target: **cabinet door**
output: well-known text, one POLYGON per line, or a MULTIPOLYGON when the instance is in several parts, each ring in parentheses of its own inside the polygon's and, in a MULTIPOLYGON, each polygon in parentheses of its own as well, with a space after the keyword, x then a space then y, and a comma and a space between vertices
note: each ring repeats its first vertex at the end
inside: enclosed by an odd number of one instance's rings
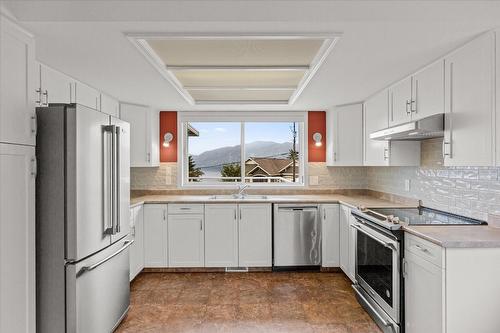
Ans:
POLYGON ((355 219, 349 211, 349 226, 348 231, 349 235, 348 248, 348 272, 347 274, 354 283, 355 280, 355 275, 356 253, 356 229, 352 226, 356 224, 356 220, 355 219))
POLYGON ((0 261, 2 269, 0 271, 0 332, 35 332, 35 184, 34 167, 35 151, 34 147, 20 146, 5 144, 0 144, 0 261))
POLYGON ((378 141, 370 139, 370 134, 374 132, 388 127, 388 91, 384 89, 384 91, 372 97, 364 103, 364 138, 365 142, 364 161, 364 165, 369 166, 384 166, 388 165, 389 151, 388 141, 378 141))
POLYGON ((100 107, 100 111, 107 114, 117 118, 119 118, 119 104, 118 100, 115 99, 110 96, 105 94, 101 94, 100 97, 100 103, 101 103, 100 107))
POLYGON ((412 81, 412 77, 408 77, 398 83, 394 86, 390 88, 389 93, 389 126, 393 126, 411 121, 411 105, 412 81))
POLYGON ((238 235, 237 212, 237 204, 207 204, 205 207, 205 267, 234 267, 238 266, 238 235))
POLYGON ((0 135, 0 142, 18 144, 35 145, 36 133, 35 100, 37 95, 36 90, 40 80, 36 76, 36 71, 34 55, 34 39, 26 33, 8 19, 0 15, 0 135))
POLYGON ((443 309, 442 296, 442 287, 443 283, 442 274, 442 269, 406 250, 405 252, 405 332, 410 333, 419 333, 423 332, 430 333, 439 333, 443 332, 442 327, 443 309))
POLYGON ((74 85, 75 97, 75 102, 93 109, 100 110, 100 92, 97 90, 83 83, 77 81, 74 85))
POLYGON ((340 238, 339 242, 340 252, 340 268, 345 272, 343 273, 348 274, 349 260, 349 224, 350 208, 341 204, 340 209, 340 218, 339 220, 340 224, 339 228, 340 232, 339 238, 340 238))
POLYGON ((337 204, 321 205, 322 229, 322 267, 340 267, 340 222, 339 205, 337 204))
POLYGON ((168 253, 169 261, 169 267, 204 267, 204 222, 203 215, 189 214, 183 215, 168 215, 168 243, 169 249, 168 253))
POLYGON ((271 204, 239 204, 239 266, 244 267, 272 267, 272 213, 271 204))
POLYGON ((167 242, 168 238, 167 233, 167 205, 159 204, 148 204, 144 206, 144 267, 168 267, 167 253, 168 251, 167 242))
POLYGON ((445 166, 494 166, 494 125, 493 121, 494 103, 494 33, 488 33, 469 43, 445 59, 446 80, 445 85, 446 96, 445 101, 446 120, 445 127, 445 136, 443 145, 445 166))
POLYGON ((40 80, 41 84, 42 98, 41 103, 48 106, 48 103, 70 103, 73 101, 72 94, 72 85, 74 82, 72 78, 47 66, 41 64, 39 65, 40 71, 40 80))
POLYGON ((413 80, 413 88, 411 109, 412 115, 412 120, 420 119, 431 115, 444 113, 444 60, 440 60, 414 75, 413 80))
POLYGON ((327 164, 334 166, 359 166, 363 165, 363 104, 354 104, 338 107, 327 113, 327 164))
POLYGON ((153 111, 148 107, 122 103, 120 106, 120 117, 121 119, 130 123, 131 134, 130 165, 132 167, 140 167, 159 166, 159 117, 158 112, 153 111))
POLYGON ((130 227, 130 238, 134 240, 134 243, 130 247, 130 280, 136 277, 135 276, 141 272, 144 267, 144 240, 143 207, 141 206, 136 206, 130 210, 130 218, 131 222, 130 227))

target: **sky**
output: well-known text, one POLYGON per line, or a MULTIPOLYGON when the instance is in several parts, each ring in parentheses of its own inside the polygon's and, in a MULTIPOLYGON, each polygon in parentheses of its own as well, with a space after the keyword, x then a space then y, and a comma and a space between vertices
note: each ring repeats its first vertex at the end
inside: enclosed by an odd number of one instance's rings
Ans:
MULTIPOLYGON (((241 127, 240 123, 228 122, 194 122, 190 124, 199 131, 200 137, 189 137, 189 154, 198 155, 206 151, 222 147, 240 145, 240 133, 241 127)), ((270 122, 264 123, 261 122, 257 123, 245 123, 245 142, 249 143, 257 141, 270 141, 279 143, 290 142, 292 138, 290 127, 292 123, 286 122, 270 122)))

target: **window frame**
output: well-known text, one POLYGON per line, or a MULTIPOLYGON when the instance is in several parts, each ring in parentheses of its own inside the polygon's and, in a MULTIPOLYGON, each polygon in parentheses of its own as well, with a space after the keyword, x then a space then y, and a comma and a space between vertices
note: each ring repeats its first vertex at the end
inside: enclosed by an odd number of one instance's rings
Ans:
POLYGON ((201 112, 197 111, 184 111, 178 113, 177 123, 178 133, 178 171, 177 184, 179 188, 196 188, 200 189, 207 188, 219 188, 223 189, 234 188, 244 184, 252 188, 264 188, 268 189, 287 188, 303 188, 307 186, 307 175, 308 173, 306 160, 308 155, 306 142, 307 138, 308 119, 306 111, 228 111, 205 111, 201 112), (299 177, 303 181, 296 183, 258 183, 260 182, 246 183, 244 179, 245 168, 243 167, 245 162, 244 148, 245 144, 245 122, 299 122, 299 127, 298 131, 299 135, 298 145, 299 153, 299 177), (233 122, 240 123, 241 127, 240 135, 241 157, 241 180, 238 182, 229 182, 226 184, 202 184, 195 182, 189 183, 187 179, 188 171, 188 147, 187 122, 233 122))

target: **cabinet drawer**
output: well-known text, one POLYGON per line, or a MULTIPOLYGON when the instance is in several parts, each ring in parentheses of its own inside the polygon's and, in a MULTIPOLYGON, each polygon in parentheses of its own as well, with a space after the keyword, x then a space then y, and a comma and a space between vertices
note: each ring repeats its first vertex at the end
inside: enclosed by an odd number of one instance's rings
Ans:
POLYGON ((439 246, 428 241, 411 234, 405 232, 405 249, 418 256, 430 262, 439 267, 444 266, 442 260, 442 248, 439 246))
POLYGON ((202 204, 169 204, 168 207, 168 213, 169 215, 176 214, 203 214, 204 212, 204 205, 202 204))

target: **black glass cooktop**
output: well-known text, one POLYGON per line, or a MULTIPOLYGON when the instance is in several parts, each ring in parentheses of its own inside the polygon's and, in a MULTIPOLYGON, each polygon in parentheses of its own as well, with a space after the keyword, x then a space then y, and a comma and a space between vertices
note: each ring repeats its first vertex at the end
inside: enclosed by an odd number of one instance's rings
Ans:
POLYGON ((369 209, 372 211, 385 216, 391 215, 399 218, 400 221, 408 223, 410 225, 487 225, 485 221, 475 219, 461 216, 425 207, 420 207, 418 208, 393 208, 369 209))

